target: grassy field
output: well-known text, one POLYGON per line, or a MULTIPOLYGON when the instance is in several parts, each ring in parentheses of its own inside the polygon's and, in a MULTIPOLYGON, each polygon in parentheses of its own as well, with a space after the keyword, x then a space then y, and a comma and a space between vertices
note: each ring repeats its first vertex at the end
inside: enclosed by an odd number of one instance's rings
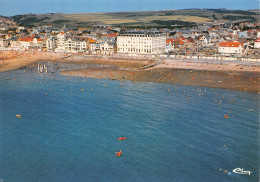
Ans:
POLYGON ((108 25, 117 26, 121 25, 136 26, 163 26, 180 25, 184 24, 184 25, 200 23, 213 23, 217 21, 221 21, 240 22, 248 21, 252 22, 259 21, 259 12, 255 11, 229 10, 221 9, 189 9, 185 10, 180 10, 158 11, 129 12, 123 12, 101 13, 89 13, 67 14, 53 14, 35 14, 17 15, 12 18, 17 22, 26 25, 45 25, 52 24, 61 25, 65 24, 70 26, 104 25, 108 25))
POLYGON ((139 21, 128 19, 122 19, 113 17, 108 14, 102 13, 94 13, 90 14, 88 13, 84 14, 83 13, 79 14, 64 14, 63 16, 66 18, 71 19, 75 21, 88 22, 98 22, 102 24, 114 24, 131 23, 136 23, 139 21))
POLYGON ((70 19, 75 21, 90 22, 99 22, 102 24, 114 24, 133 23, 148 23, 154 20, 159 20, 163 21, 174 20, 186 21, 190 22, 207 23, 212 22, 212 20, 211 19, 197 16, 188 16, 182 15, 184 16, 179 15, 165 16, 135 16, 137 17, 132 16, 128 18, 122 17, 124 18, 119 18, 114 16, 110 16, 109 14, 100 13, 90 14, 84 14, 80 13, 82 14, 66 14, 62 15, 67 19, 70 19))

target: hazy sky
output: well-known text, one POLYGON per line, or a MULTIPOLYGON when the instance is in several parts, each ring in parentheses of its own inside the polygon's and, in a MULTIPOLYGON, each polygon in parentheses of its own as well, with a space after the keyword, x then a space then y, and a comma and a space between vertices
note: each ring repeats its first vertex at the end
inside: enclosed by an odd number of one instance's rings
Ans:
POLYGON ((250 9, 259 9, 259 0, 0 0, 0 15, 8 16, 29 13, 36 13, 36 14, 57 12, 70 13, 107 12, 132 11, 162 10, 163 9, 175 9, 198 8, 216 8, 216 4, 219 8, 236 9, 241 9, 245 10, 250 9))

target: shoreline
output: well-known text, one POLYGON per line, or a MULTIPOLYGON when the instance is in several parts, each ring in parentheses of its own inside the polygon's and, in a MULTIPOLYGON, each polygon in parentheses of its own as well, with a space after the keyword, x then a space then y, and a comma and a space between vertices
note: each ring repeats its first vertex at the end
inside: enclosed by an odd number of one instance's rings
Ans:
POLYGON ((145 82, 164 83, 181 85, 198 86, 206 87, 211 88, 217 88, 237 90, 241 91, 256 92, 260 93, 259 82, 259 75, 254 75, 243 72, 236 72, 214 71, 202 71, 198 70, 178 69, 162 69, 143 71, 111 70, 101 70, 86 69, 82 70, 64 71, 60 73, 61 75, 83 77, 99 79, 105 79, 116 80, 120 81, 129 80, 135 82, 145 82))
POLYGON ((60 54, 46 53, 32 52, 28 52, 10 51, 0 51, 0 72, 4 72, 22 68, 28 66, 33 63, 40 61, 53 61, 62 57, 62 55, 60 54))
POLYGON ((188 60, 177 60, 160 62, 151 67, 148 66, 157 63, 155 59, 142 59, 130 58, 126 59, 122 58, 106 57, 88 57, 77 55, 69 56, 66 54, 44 53, 23 53, 14 55, 9 52, 0 52, 0 58, 6 57, 7 59, 1 60, 0 67, 0 72, 9 71, 25 67, 33 63, 40 61, 51 61, 59 63, 79 63, 87 65, 99 65, 99 67, 68 71, 60 71, 61 75, 85 77, 98 79, 127 80, 135 82, 147 82, 164 83, 184 85, 199 86, 214 88, 220 88, 238 90, 243 91, 256 92, 260 93, 260 69, 258 65, 256 66, 238 64, 232 63, 226 64, 221 64, 200 62, 196 62, 188 60), (105 65, 109 65, 111 67, 102 67, 105 65), (148 69, 144 69, 147 65, 148 69), (8 59, 8 54, 11 58, 8 59))

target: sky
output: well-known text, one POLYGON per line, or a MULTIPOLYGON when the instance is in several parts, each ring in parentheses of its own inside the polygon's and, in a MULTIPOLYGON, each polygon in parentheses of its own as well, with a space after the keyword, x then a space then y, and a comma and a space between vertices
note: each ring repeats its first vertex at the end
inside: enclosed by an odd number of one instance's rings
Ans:
POLYGON ((259 9, 260 0, 0 0, 0 15, 9 16, 30 13, 40 14, 47 13, 54 13, 58 12, 69 13, 83 13, 106 12, 138 11, 162 10, 164 9, 171 10, 195 8, 213 8, 215 9, 217 5, 219 9, 220 8, 233 9, 245 10, 252 9, 259 9))

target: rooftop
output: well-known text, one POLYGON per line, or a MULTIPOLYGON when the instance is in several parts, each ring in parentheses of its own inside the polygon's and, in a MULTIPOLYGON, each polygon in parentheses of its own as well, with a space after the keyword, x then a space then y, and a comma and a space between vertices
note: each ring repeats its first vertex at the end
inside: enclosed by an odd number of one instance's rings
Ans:
POLYGON ((260 38, 259 38, 254 41, 256 42, 260 42, 260 38))
POLYGON ((242 45, 242 43, 236 42, 220 42, 219 45, 219 47, 240 47, 238 46, 242 45))
POLYGON ((130 35, 165 35, 163 33, 157 32, 125 32, 123 33, 119 33, 119 36, 130 35))

